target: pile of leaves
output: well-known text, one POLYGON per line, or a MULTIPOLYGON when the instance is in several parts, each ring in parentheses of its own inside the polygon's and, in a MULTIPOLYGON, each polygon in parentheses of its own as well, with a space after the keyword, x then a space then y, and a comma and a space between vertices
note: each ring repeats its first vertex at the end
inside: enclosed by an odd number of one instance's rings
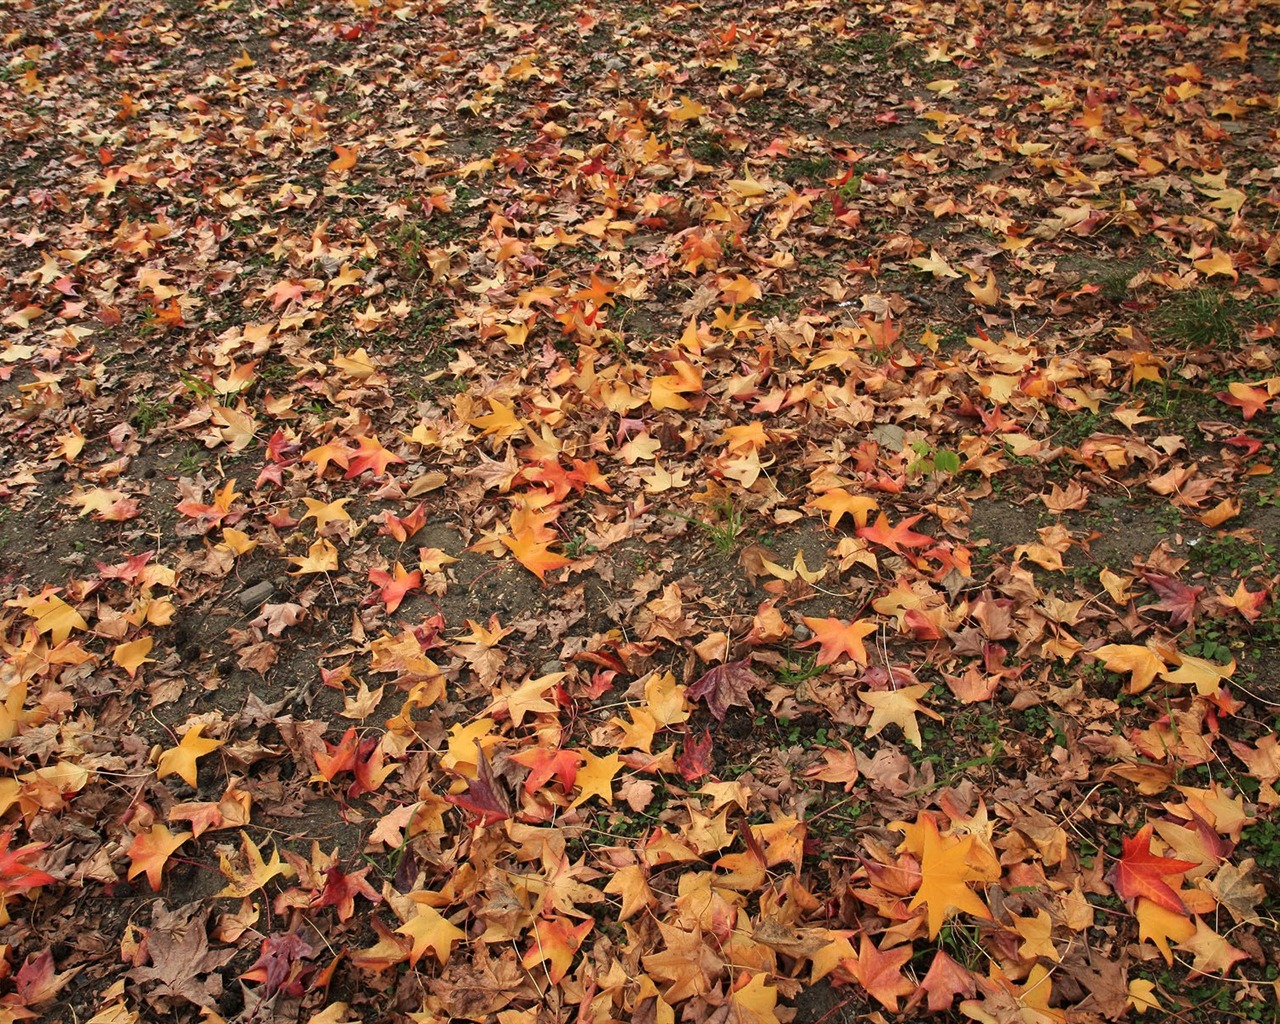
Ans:
POLYGON ((415 1021, 745 1022, 924 1019, 1006 1022, 1270 1019, 1278 994, 1280 646, 1276 414, 1280 414, 1280 68, 1274 6, 1256 2, 787 4, 257 0, 8 3, 0 68, 0 424, 0 1020, 415 1021))

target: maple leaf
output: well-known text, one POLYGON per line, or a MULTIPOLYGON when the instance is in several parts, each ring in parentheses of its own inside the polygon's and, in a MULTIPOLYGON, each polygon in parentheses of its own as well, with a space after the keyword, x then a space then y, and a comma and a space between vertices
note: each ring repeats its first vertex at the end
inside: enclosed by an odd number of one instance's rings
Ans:
POLYGON ((345 507, 352 499, 348 497, 339 499, 328 503, 305 496, 303 500, 309 510, 302 516, 302 522, 309 518, 314 519, 317 533, 323 533, 327 525, 331 522, 351 522, 351 516, 345 511, 345 507))
POLYGON ((314 948, 294 932, 268 934, 263 940, 258 959, 239 977, 243 981, 255 981, 263 984, 262 998, 270 998, 280 991, 295 998, 301 995, 304 990, 301 979, 304 971, 303 961, 315 956, 314 948))
POLYGON ((118 644, 112 653, 112 661, 126 670, 131 678, 135 678, 138 671, 142 664, 153 663, 153 659, 147 657, 154 645, 154 637, 145 636, 126 643, 118 644))
POLYGON ((552 778, 558 779, 565 793, 570 792, 574 786, 578 770, 585 758, 577 751, 565 749, 552 750, 542 747, 533 747, 511 755, 511 760, 531 770, 524 783, 525 792, 532 793, 540 789, 552 778))
POLYGON ((55 882, 54 876, 27 863, 28 859, 46 848, 47 844, 39 842, 29 843, 15 849, 10 849, 15 830, 11 828, 0 834, 0 900, 15 892, 40 887, 55 882))
POLYGON ((852 792, 859 777, 859 772, 857 756, 850 745, 846 741, 841 741, 842 750, 828 747, 822 752, 826 764, 814 765, 805 771, 805 777, 831 783, 841 784, 846 792, 852 792))
POLYGON ((319 538, 309 547, 307 556, 289 556, 288 560, 296 564, 298 568, 288 574, 293 576, 315 573, 323 573, 337 570, 339 564, 337 548, 325 538, 319 538))
POLYGON ((309 451, 300 457, 300 461, 311 462, 315 464, 317 477, 323 476, 328 465, 332 462, 344 470, 348 469, 351 450, 342 440, 328 442, 309 451))
POLYGON ((439 894, 431 892, 417 892, 409 894, 416 904, 414 915, 400 927, 396 929, 396 933, 408 936, 412 943, 409 953, 409 962, 412 967, 427 950, 431 950, 442 965, 447 961, 451 953, 453 943, 466 938, 466 933, 443 917, 427 900, 439 899, 439 894))
POLYGON ((48 633, 50 642, 56 646, 63 643, 73 630, 84 630, 88 628, 86 621, 74 608, 58 597, 54 590, 47 590, 26 604, 24 613, 36 620, 35 627, 38 633, 48 633))
POLYGON ((1107 876, 1118 895, 1127 900, 1142 897, 1163 908, 1175 913, 1186 913, 1185 905, 1177 893, 1164 881, 1164 877, 1177 877, 1197 866, 1195 862, 1162 857, 1152 854, 1150 848, 1152 825, 1144 825, 1134 838, 1122 838, 1122 854, 1107 876))
POLYGON ((551 984, 559 984, 567 973, 584 939, 594 926, 595 921, 588 919, 575 925, 559 915, 534 920, 530 945, 520 963, 527 971, 543 963, 551 984))
POLYGON ((222 740, 203 737, 201 734, 205 726, 201 723, 196 725, 185 733, 177 746, 162 752, 157 763, 157 778, 163 778, 176 773, 192 788, 197 788, 198 773, 197 768, 197 759, 219 748, 223 744, 222 740))
POLYGON ((881 513, 872 527, 859 527, 856 532, 857 536, 885 547, 897 554, 902 554, 902 549, 925 546, 935 543, 934 538, 913 532, 910 527, 921 518, 922 514, 910 516, 891 528, 885 515, 881 513))
POLYGON ((1233 382, 1228 385, 1228 392, 1219 392, 1214 396, 1224 403, 1242 409, 1244 421, 1249 421, 1258 413, 1266 410, 1273 396, 1268 388, 1251 386, 1242 382, 1233 382))
POLYGON ((767 683, 750 668, 751 657, 714 666, 687 688, 686 695, 691 700, 704 699, 711 714, 718 721, 723 722, 729 707, 737 705, 751 710, 753 705, 750 695, 753 690, 763 690, 767 683))
POLYGON ((1246 586, 1246 582, 1242 579, 1238 584, 1235 592, 1229 596, 1225 595, 1220 589, 1217 593, 1216 601, 1222 607, 1236 610, 1243 617, 1249 622, 1255 622, 1261 615, 1268 596, 1268 590, 1250 591, 1246 586))
POLYGON ((604 892, 621 896, 622 902, 618 917, 619 922, 625 921, 636 913, 654 904, 656 899, 648 883, 646 868, 637 864, 631 864, 616 870, 604 888, 604 892))
POLYGON ((870 619, 858 620, 847 623, 837 618, 817 618, 805 616, 802 622, 812 631, 813 636, 798 646, 821 645, 816 662, 819 666, 834 664, 843 654, 864 667, 869 663, 863 639, 877 631, 880 624, 870 619))
POLYGON ((985 920, 992 920, 991 912, 967 884, 977 874, 967 861, 974 856, 974 835, 942 838, 932 817, 926 814, 921 817, 920 823, 923 827, 920 867, 920 884, 908 906, 910 910, 926 904, 929 939, 933 940, 941 929, 942 924, 953 910, 968 913, 985 920))
POLYGON ((398 560, 394 565, 392 573, 377 569, 370 569, 369 580, 381 588, 379 594, 389 614, 393 613, 398 609, 404 598, 409 592, 422 586, 422 575, 419 569, 408 571, 398 560))
POLYGON ((941 257, 936 249, 931 249, 929 257, 918 257, 909 261, 911 265, 924 272, 932 274, 935 278, 954 279, 962 276, 959 272, 955 271, 946 260, 941 257))
POLYGON ((712 740, 709 730, 704 728, 701 738, 691 738, 687 733, 681 754, 676 758, 676 768, 686 781, 693 782, 710 773, 709 763, 712 747, 712 740))
POLYGON ((152 889, 157 892, 161 889, 162 871, 169 857, 184 843, 194 837, 191 832, 172 833, 162 824, 154 824, 147 831, 136 834, 127 852, 131 862, 127 876, 130 880, 139 874, 145 872, 152 889))
POLYGON ((1156 652, 1145 646, 1129 644, 1107 644, 1092 651, 1093 656, 1103 661, 1107 670, 1119 673, 1130 673, 1128 692, 1132 694, 1140 693, 1149 687, 1157 675, 1167 670, 1166 664, 1156 652))
POLYGON ((1248 959, 1248 954, 1233 946, 1206 924, 1202 918, 1195 918, 1195 931, 1193 935, 1180 942, 1177 948, 1195 954, 1191 968, 1193 972, 1218 977, 1227 974, 1238 961, 1248 959))
POLYGON ((913 952, 910 945, 902 946, 887 950, 880 950, 865 933, 861 937, 858 959, 842 963, 864 989, 891 1012, 897 1012, 899 999, 913 994, 917 986, 902 975, 901 968, 912 959, 913 952))
POLYGON ((1139 941, 1150 939, 1160 951, 1167 963, 1172 964, 1174 958, 1169 942, 1170 938, 1176 943, 1181 942, 1195 934, 1195 926, 1183 911, 1169 909, 1145 897, 1137 897, 1134 910, 1139 927, 1139 941))
POLYGON ((378 533, 389 535, 399 542, 404 543, 424 527, 426 523, 425 505, 421 502, 406 516, 401 518, 388 511, 384 515, 383 522, 378 533))
POLYGON ((229 883, 215 895, 219 897, 243 898, 262 888, 274 877, 292 877, 297 874, 294 868, 281 862, 279 852, 274 847, 270 861, 264 860, 260 849, 250 839, 247 833, 242 830, 241 836, 246 868, 245 872, 239 872, 225 854, 220 855, 220 870, 229 883))
POLYGON ((901 728, 906 739, 918 749, 922 749, 922 739, 918 723, 915 716, 918 711, 935 720, 942 721, 942 716, 919 703, 919 699, 929 690, 928 684, 918 684, 887 691, 858 691, 858 697, 874 709, 867 729, 866 738, 870 738, 878 734, 886 725, 895 724, 901 728))
POLYGON ((846 489, 838 487, 826 491, 809 503, 810 507, 829 512, 828 528, 834 530, 845 515, 849 515, 854 521, 857 528, 867 527, 867 517, 869 512, 878 510, 880 506, 874 498, 849 493, 846 489))
POLYGON ((1147 607, 1170 612, 1170 624, 1176 626, 1189 625, 1193 621, 1198 597, 1206 589, 1202 586, 1188 587, 1173 577, 1162 573, 1152 572, 1142 572, 1143 577, 1162 600, 1147 607))
POLYGON ((596 755, 589 751, 582 751, 584 762, 574 779, 581 790, 570 806, 576 808, 594 796, 600 796, 606 804, 613 804, 612 781, 621 767, 621 758, 616 752, 603 756, 596 755))
POLYGON ((359 448, 348 455, 349 463, 344 478, 349 479, 356 477, 367 471, 375 477, 379 477, 385 474, 388 464, 403 464, 406 460, 382 446, 377 437, 355 436, 359 448))
POLYGON ((941 1013, 950 1010, 957 996, 974 997, 976 986, 973 973, 959 964, 943 950, 939 949, 935 954, 928 971, 920 983, 919 989, 906 1006, 909 1011, 920 998, 927 995, 927 1005, 930 1012, 941 1013))

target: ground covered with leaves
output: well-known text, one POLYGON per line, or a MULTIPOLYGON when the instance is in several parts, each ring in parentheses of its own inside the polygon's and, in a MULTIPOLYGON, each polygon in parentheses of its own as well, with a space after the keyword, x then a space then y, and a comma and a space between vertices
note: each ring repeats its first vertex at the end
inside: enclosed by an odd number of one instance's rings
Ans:
POLYGON ((245 0, 8 2, 0 67, 0 452, 0 1020, 632 1022, 1275 1020, 1280 824, 1277 416, 1280 412, 1280 8, 1263 2, 784 4, 245 0))

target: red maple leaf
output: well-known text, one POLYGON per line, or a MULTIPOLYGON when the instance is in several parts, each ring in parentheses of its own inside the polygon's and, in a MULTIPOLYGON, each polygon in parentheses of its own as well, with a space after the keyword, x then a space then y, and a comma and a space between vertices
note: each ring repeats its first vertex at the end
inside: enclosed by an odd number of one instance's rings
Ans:
POLYGON ((686 734, 682 752, 675 759, 677 768, 684 779, 689 782, 693 782, 710 773, 709 763, 712 746, 712 741, 709 731, 704 728, 702 738, 694 739, 686 734))
POLYGON ((1143 577, 1156 593, 1160 596, 1161 600, 1147 607, 1152 609, 1170 612, 1170 625, 1189 625, 1193 620, 1199 595, 1205 591, 1203 586, 1187 586, 1172 576, 1156 572, 1142 572, 1143 577))
POLYGON ((314 956, 314 949, 303 939, 295 933, 273 933, 264 938, 259 956, 254 963, 240 978, 245 980, 263 983, 262 998, 268 999, 283 990, 286 996, 295 997, 301 996, 304 990, 301 978, 308 966, 301 962, 314 956))
POLYGON ((1150 850, 1152 826, 1148 824, 1132 839, 1122 839, 1123 853, 1109 874, 1109 879, 1119 895, 1127 901, 1142 896, 1171 912, 1185 914, 1186 908, 1177 893, 1163 880, 1164 876, 1177 876, 1196 866, 1194 862, 1156 856, 1150 850))
POLYGON ((354 898, 361 895, 374 904, 380 903, 383 897, 367 883, 366 876, 371 866, 366 866, 350 873, 344 873, 336 865, 327 869, 324 890, 313 900, 311 907, 335 906, 340 921, 346 921, 354 915, 354 898))
POLYGON ((0 835, 0 896, 26 889, 36 888, 56 881, 53 876, 27 863, 27 858, 45 849, 46 843, 30 843, 13 850, 9 849, 14 833, 12 828, 0 835))
POLYGON ((723 721, 729 707, 735 705, 750 709, 754 706, 749 693, 754 689, 763 689, 767 683, 750 668, 750 657, 716 666, 706 672, 687 689, 686 696, 690 700, 705 699, 709 710, 717 721, 723 721))

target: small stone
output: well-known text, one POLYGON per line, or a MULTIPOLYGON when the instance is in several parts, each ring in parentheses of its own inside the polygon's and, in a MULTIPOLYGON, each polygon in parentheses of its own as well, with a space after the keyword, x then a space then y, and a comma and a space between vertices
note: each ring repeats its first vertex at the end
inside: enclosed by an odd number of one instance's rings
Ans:
POLYGON ((810 639, 813 635, 811 630, 805 624, 799 624, 794 627, 793 631, 793 635, 795 639, 803 642, 810 639))
POLYGON ((545 662, 539 667, 538 672, 539 676, 543 676, 551 674, 565 671, 565 667, 562 661, 556 660, 550 660, 545 662))
POLYGON ((243 609, 247 611, 259 607, 273 595, 275 588, 272 582, 264 580, 245 589, 238 595, 238 599, 243 609))

